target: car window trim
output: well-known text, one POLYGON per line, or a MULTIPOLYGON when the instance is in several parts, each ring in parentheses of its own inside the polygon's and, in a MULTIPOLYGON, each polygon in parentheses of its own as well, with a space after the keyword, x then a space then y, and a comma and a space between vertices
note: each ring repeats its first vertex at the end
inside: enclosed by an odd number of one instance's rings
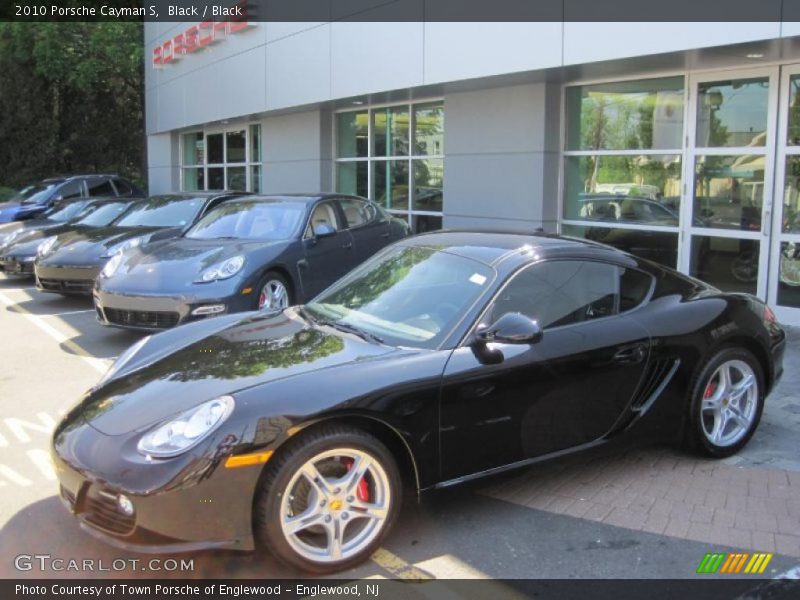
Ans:
POLYGON ((358 197, 344 196, 336 199, 342 212, 343 217, 347 227, 345 230, 353 231, 381 223, 381 219, 376 218, 380 213, 377 209, 377 204, 374 208, 375 208, 374 214, 372 219, 355 226, 350 226, 346 212, 341 203, 345 200, 356 202, 360 202, 368 207, 373 203, 369 200, 358 197))
POLYGON ((467 347, 477 328, 502 291, 518 276, 524 271, 546 262, 563 261, 569 261, 594 262, 626 269, 632 269, 649 277, 650 281, 650 286, 643 300, 634 307, 625 311, 591 320, 544 328, 543 332, 559 330, 588 324, 629 315, 629 314, 642 308, 648 304, 655 290, 656 279, 654 275, 646 271, 636 267, 627 266, 616 262, 595 258, 566 257, 559 257, 545 258, 532 262, 525 263, 512 272, 503 284, 497 288, 491 298, 458 343, 456 348, 467 347))
POLYGON ((336 198, 325 198, 313 203, 311 208, 307 216, 302 238, 304 240, 313 239, 316 237, 313 233, 313 229, 311 225, 311 220, 317 208, 325 203, 329 203, 332 205, 337 221, 335 235, 350 230, 341 228, 343 216, 343 212, 340 206, 339 206, 336 198))

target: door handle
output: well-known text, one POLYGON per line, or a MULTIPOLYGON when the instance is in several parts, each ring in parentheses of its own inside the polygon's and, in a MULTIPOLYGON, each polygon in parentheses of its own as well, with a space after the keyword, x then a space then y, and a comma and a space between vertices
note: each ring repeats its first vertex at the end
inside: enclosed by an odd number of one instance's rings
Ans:
POLYGON ((347 242, 341 246, 344 249, 350 249, 353 247, 353 243, 351 242, 347 242))
POLYGON ((629 364, 642 362, 646 356, 646 347, 642 344, 636 344, 636 345, 621 349, 614 354, 613 361, 618 363, 629 364))

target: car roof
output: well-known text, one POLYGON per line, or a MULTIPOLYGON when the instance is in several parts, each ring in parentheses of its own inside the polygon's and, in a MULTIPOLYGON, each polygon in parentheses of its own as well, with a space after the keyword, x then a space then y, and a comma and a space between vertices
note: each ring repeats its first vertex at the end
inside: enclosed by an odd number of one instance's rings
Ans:
POLYGON ((42 179, 41 182, 52 183, 58 183, 74 179, 81 178, 88 178, 111 177, 120 177, 116 174, 100 173, 93 173, 91 174, 83 174, 69 175, 50 177, 42 179))
POLYGON ((404 239, 401 243, 405 245, 431 247, 478 261, 492 267, 514 268, 520 264, 548 257, 583 257, 612 258, 628 262, 632 260, 628 254, 609 246, 582 239, 541 232, 527 234, 518 232, 442 230, 423 234, 404 239))
POLYGON ((353 195, 324 192, 315 192, 313 193, 288 193, 260 194, 249 196, 246 198, 256 200, 273 201, 312 202, 325 199, 339 198, 350 198, 368 201, 368 199, 353 195))

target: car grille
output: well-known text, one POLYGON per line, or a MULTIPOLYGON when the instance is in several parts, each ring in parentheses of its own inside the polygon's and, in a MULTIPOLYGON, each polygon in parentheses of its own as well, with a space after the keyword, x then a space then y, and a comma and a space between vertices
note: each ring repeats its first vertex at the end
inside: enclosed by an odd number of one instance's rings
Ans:
POLYGON ((166 311, 137 311, 108 308, 103 309, 106 320, 110 323, 124 326, 148 328, 159 329, 173 327, 177 325, 180 317, 179 313, 166 311))
POLYGON ((49 291, 72 293, 91 293, 94 284, 94 280, 72 280, 50 279, 43 279, 41 277, 38 281, 42 289, 49 291))
POLYGON ((115 494, 92 487, 87 493, 84 503, 82 516, 84 520, 98 528, 113 534, 122 535, 132 532, 135 525, 135 517, 125 515, 118 510, 115 494))

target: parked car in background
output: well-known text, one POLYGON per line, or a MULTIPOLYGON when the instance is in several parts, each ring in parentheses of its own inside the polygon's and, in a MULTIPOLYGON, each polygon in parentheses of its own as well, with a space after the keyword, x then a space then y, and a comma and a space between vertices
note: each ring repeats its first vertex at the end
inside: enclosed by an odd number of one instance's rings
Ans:
POLYGON ((117 253, 153 241, 176 237, 194 224, 201 216, 225 200, 242 196, 243 192, 212 191, 208 192, 184 192, 153 196, 137 203, 120 219, 107 227, 68 232, 53 237, 40 247, 34 266, 37 288, 42 291, 66 294, 91 294, 95 279, 108 260, 117 253))
POLYGON ((0 247, 9 243, 17 236, 36 230, 42 230, 59 226, 79 218, 82 210, 91 200, 87 198, 73 198, 56 202, 53 206, 34 218, 21 221, 14 221, 0 224, 0 247))
POLYGON ((34 275, 34 262, 42 249, 60 235, 79 233, 95 228, 109 226, 124 215, 124 213, 137 203, 137 199, 116 197, 105 199, 86 200, 83 208, 77 216, 65 223, 57 223, 53 226, 22 229, 7 243, 0 247, 0 271, 12 275, 29 277, 34 275))
POLYGON ((141 197, 145 194, 132 182, 116 175, 106 174, 87 174, 45 179, 37 183, 25 187, 8 201, 0 204, 0 223, 33 218, 40 215, 59 201, 68 199, 116 196, 125 197, 141 197))
POLYGON ((275 311, 308 300, 386 245, 410 234, 407 223, 390 215, 375 203, 360 197, 321 194, 251 196, 228 201, 207 214, 181 237, 132 249, 111 259, 97 278, 94 295, 99 322, 105 325, 146 330, 161 329, 220 314, 259 309, 275 311))
POLYGON ((680 443, 705 456, 722 459, 744 448, 756 429, 767 397, 782 374, 786 337, 770 309, 754 295, 724 293, 692 278, 602 245, 554 236, 448 232, 409 237, 383 250, 304 305, 277 311, 222 316, 143 338, 127 351, 54 430, 52 454, 64 504, 94 536, 130 551, 196 551, 201 548, 252 550, 258 541, 278 558, 304 570, 332 573, 367 559, 382 542, 400 511, 403 481, 418 493, 596 447, 615 439, 680 443))

